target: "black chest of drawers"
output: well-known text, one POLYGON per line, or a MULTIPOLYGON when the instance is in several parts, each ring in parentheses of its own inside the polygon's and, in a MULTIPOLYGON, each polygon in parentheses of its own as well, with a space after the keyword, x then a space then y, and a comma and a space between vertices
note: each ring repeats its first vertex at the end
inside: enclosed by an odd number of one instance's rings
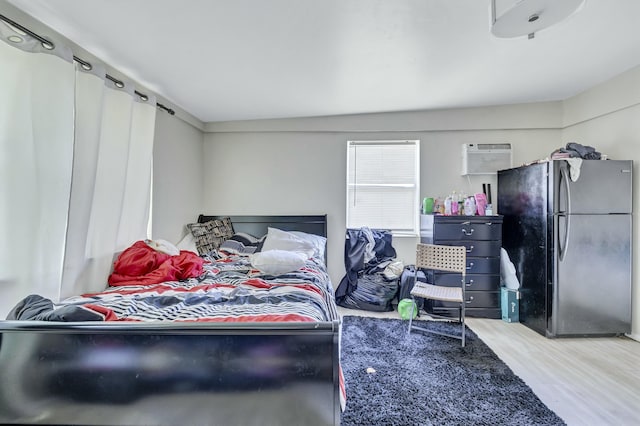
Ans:
MULTIPOLYGON (((502 216, 457 216, 421 215, 421 242, 430 244, 465 246, 467 250, 466 258, 467 268, 465 281, 466 287, 466 316, 501 319, 500 298, 500 251, 502 243, 502 216)), ((437 271, 425 271, 429 282, 445 286, 460 286, 460 274, 437 271)), ((441 315, 457 317, 458 311, 456 305, 437 301, 429 301, 426 307, 428 312, 441 315)))

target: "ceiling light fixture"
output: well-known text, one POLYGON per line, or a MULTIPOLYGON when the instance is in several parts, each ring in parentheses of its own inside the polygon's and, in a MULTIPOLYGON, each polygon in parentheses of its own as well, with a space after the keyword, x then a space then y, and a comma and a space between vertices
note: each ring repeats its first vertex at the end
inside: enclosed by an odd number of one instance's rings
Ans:
POLYGON ((491 0, 491 15, 492 20, 491 31, 494 36, 502 38, 513 38, 527 35, 529 39, 533 39, 536 33, 562 21, 574 13, 584 4, 585 0, 491 0))
POLYGON ((12 35, 7 38, 10 42, 16 43, 20 43, 24 40, 20 37, 15 35, 12 35))

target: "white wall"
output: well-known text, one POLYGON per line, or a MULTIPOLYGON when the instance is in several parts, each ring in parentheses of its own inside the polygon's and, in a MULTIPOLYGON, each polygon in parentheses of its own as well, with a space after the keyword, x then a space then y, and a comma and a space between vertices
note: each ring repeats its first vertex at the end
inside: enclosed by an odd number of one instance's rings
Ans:
MULTIPOLYGON (((344 217, 345 202, 346 144, 342 136, 313 133, 227 133, 205 135, 204 157, 206 162, 205 177, 204 211, 208 214, 224 214, 235 215, 250 214, 267 215, 290 214, 328 214, 328 236, 344 235, 345 224, 344 217)), ((342 252, 336 244, 330 243, 327 249, 328 265, 342 264, 342 252)))
MULTIPOLYGON (((256 121, 209 123, 205 126, 204 147, 204 213, 213 214, 328 214, 329 226, 328 265, 335 286, 344 274, 343 253, 345 225, 345 203, 346 141, 354 139, 421 139, 421 196, 441 196, 453 190, 471 192, 479 190, 483 182, 490 182, 496 193, 496 177, 463 177, 459 175, 461 143, 511 142, 515 166, 546 157, 554 150, 572 141, 593 146, 611 158, 635 159, 633 204, 634 208, 633 337, 640 340, 640 288, 637 265, 640 256, 638 246, 640 177, 637 168, 640 157, 640 68, 636 68, 573 98, 560 102, 451 110, 256 121)), ((395 238, 394 243, 399 259, 412 264, 416 238, 395 238)))
MULTIPOLYGON (((469 143, 511 142, 513 147, 515 165, 548 156, 561 143, 561 104, 547 103, 444 111, 378 114, 334 117, 225 123, 210 123, 207 128, 211 133, 205 134, 205 158, 204 209, 207 214, 328 214, 328 264, 331 277, 336 286, 344 274, 344 237, 346 226, 346 142, 353 139, 421 139, 421 196, 445 195, 453 190, 471 192, 480 192, 483 182, 491 182, 495 196, 496 177, 461 177, 461 144, 469 143), (385 126, 394 131, 382 131, 385 126)), ((414 263, 417 238, 395 238, 393 243, 400 259, 407 263, 414 263)))
POLYGON ((640 280, 638 276, 638 263, 640 259, 638 240, 640 225, 640 175, 638 167, 640 163, 640 66, 564 102, 564 129, 562 133, 562 139, 592 146, 612 159, 629 159, 634 161, 633 180, 633 233, 632 237, 633 251, 632 263, 633 267, 633 285, 632 298, 633 312, 632 337, 640 341, 640 280))
POLYGON ((202 212, 203 206, 202 195, 204 191, 204 185, 203 170, 204 166, 203 155, 203 132, 184 121, 163 111, 159 110, 156 117, 156 123, 153 158, 153 192, 152 215, 152 238, 162 239, 175 243, 186 233, 185 224, 197 221, 198 214, 202 212))
MULTIPOLYGON (((640 226, 640 176, 637 166, 640 162, 640 68, 636 68, 577 96, 560 102, 451 110, 256 121, 213 123, 206 124, 204 156, 207 163, 216 165, 205 170, 204 207, 207 213, 232 214, 329 214, 329 270, 335 286, 344 275, 343 254, 345 223, 345 199, 346 141, 353 139, 421 139, 421 196, 441 196, 455 189, 469 193, 480 190, 482 182, 490 182, 496 193, 496 177, 473 177, 469 179, 459 175, 461 143, 511 142, 513 149, 514 166, 546 157, 554 150, 571 141, 593 146, 613 159, 634 159, 633 227, 633 317, 632 336, 640 341, 640 283, 637 266, 640 256, 637 244, 640 226)), ((399 259, 412 264, 416 238, 395 238, 394 243, 399 259)))

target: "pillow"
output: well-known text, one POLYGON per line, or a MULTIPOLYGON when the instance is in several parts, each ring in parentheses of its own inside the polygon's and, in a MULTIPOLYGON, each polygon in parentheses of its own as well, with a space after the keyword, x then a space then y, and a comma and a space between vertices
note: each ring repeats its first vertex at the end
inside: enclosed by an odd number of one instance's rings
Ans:
POLYGON ((232 238, 223 242, 218 250, 220 251, 224 251, 231 254, 235 254, 243 256, 249 255, 257 252, 257 246, 251 245, 246 245, 239 241, 232 238))
POLYGON ((289 233, 293 234, 301 239, 311 243, 314 247, 314 257, 323 260, 325 259, 325 254, 327 238, 319 235, 311 234, 300 231, 289 231, 289 233))
POLYGON ((156 239, 150 240, 146 239, 145 243, 155 250, 159 252, 167 254, 171 256, 175 256, 180 254, 178 248, 171 243, 165 240, 161 239, 156 239))
POLYGON ((273 249, 274 250, 265 251, 251 255, 251 263, 252 267, 266 274, 273 275, 279 275, 295 271, 304 266, 307 258, 306 254, 293 251, 289 251, 273 249))
POLYGON ((274 228, 268 227, 268 232, 262 246, 261 251, 279 250, 299 252, 305 253, 309 257, 313 256, 315 249, 314 245, 289 232, 274 228))
POLYGON ((191 232, 189 232, 178 242, 176 246, 179 250, 183 250, 192 252, 196 254, 199 254, 198 250, 196 245, 195 238, 191 232))
POLYGON ((201 255, 207 254, 213 250, 217 250, 224 241, 231 238, 234 233, 230 217, 224 217, 226 218, 213 220, 203 223, 194 223, 186 225, 194 237, 198 253, 201 255))
POLYGON ((230 239, 231 240, 237 241, 245 245, 246 246, 253 246, 257 247, 261 240, 254 236, 250 234, 241 232, 238 232, 233 235, 230 239))

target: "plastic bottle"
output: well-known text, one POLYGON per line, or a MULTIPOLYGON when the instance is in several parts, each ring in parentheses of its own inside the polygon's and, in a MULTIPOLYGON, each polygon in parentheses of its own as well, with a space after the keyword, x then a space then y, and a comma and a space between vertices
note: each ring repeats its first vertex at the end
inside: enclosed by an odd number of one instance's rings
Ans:
POLYGON ((486 199, 486 195, 483 193, 478 193, 476 194, 475 195, 475 199, 476 207, 478 215, 485 215, 486 199))
POLYGON ((422 213, 425 214, 433 214, 435 200, 431 197, 427 197, 423 199, 423 204, 422 213))
POLYGON ((476 214, 476 207, 475 198, 473 197, 466 197, 464 203, 464 214, 470 216, 472 216, 476 214))
POLYGON ((454 190, 451 197, 451 203, 450 207, 451 215, 458 215, 459 213, 459 202, 457 193, 454 190))
POLYGON ((447 196, 444 202, 444 214, 447 215, 451 215, 452 213, 452 200, 451 196, 447 196))

